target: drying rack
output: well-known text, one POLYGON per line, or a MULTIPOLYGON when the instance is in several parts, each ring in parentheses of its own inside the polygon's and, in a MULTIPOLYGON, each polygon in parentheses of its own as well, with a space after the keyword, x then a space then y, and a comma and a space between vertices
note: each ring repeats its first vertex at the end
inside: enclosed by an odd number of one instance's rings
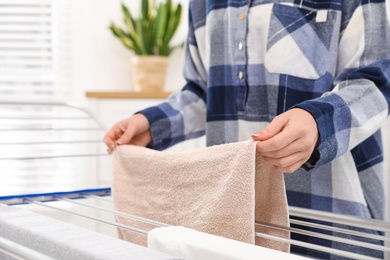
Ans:
MULTIPOLYGON (((0 166, 2 181, 0 187, 0 208, 5 207, 23 207, 29 210, 67 221, 70 216, 77 216, 77 219, 84 219, 89 222, 81 222, 82 226, 92 225, 92 229, 115 237, 117 227, 146 235, 147 231, 115 223, 115 216, 119 215, 159 227, 171 225, 113 210, 109 180, 110 173, 102 165, 102 160, 109 160, 102 138, 105 132, 101 123, 87 110, 70 104, 51 102, 20 102, 0 101, 0 166), (85 176, 81 173, 73 173, 75 168, 92 173, 85 176), (86 164, 80 168, 80 162, 86 164), (18 187, 17 183, 24 183, 18 187)), ((390 222, 373 220, 293 207, 289 207, 291 227, 274 226, 267 223, 257 223, 255 224, 288 231, 292 234, 299 234, 325 240, 335 241, 358 247, 363 247, 383 252, 385 259, 390 259, 390 222), (360 241, 359 237, 369 238, 374 241, 382 240, 383 246, 365 241, 360 241), (383 235, 363 233, 363 229, 380 231, 383 235), (338 235, 346 234, 350 239, 338 235), (353 230, 355 226, 359 231, 353 230)), ((39 252, 2 236, 0 226, 0 252, 12 259, 52 259, 44 252, 39 252)), ((376 259, 357 254, 352 251, 345 251, 290 239, 280 238, 256 232, 256 236, 288 243, 294 246, 322 252, 350 259, 376 259)))

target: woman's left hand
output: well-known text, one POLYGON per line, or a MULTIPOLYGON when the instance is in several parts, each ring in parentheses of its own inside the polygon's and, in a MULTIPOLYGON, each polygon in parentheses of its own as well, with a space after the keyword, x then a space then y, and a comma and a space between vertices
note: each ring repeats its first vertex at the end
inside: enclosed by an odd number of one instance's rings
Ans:
POLYGON ((316 122, 311 114, 305 110, 297 108, 295 108, 275 117, 269 125, 258 133, 252 135, 252 139, 255 141, 259 141, 257 144, 256 151, 264 157, 264 160, 273 165, 278 172, 291 173, 295 171, 305 163, 308 161, 316 145, 318 138, 318 130, 316 122))

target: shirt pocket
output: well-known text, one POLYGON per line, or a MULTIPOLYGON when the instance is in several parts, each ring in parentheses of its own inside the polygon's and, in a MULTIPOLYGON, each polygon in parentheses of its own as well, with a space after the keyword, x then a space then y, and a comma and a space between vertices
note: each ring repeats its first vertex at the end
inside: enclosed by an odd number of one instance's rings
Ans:
POLYGON ((319 10, 314 10, 280 3, 273 5, 268 36, 264 65, 268 72, 289 75, 302 78, 315 80, 326 74, 327 71, 334 74, 337 57, 338 41, 339 35, 337 25, 339 25, 340 15, 338 11, 325 9, 319 10))

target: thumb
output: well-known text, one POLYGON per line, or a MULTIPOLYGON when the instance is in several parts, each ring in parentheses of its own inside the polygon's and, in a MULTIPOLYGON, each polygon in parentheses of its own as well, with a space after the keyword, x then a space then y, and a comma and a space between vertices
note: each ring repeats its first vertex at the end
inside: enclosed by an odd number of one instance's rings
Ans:
POLYGON ((264 141, 269 139, 275 136, 282 131, 284 127, 284 123, 280 120, 273 120, 268 126, 259 132, 257 133, 252 134, 252 136, 251 136, 254 141, 264 141))

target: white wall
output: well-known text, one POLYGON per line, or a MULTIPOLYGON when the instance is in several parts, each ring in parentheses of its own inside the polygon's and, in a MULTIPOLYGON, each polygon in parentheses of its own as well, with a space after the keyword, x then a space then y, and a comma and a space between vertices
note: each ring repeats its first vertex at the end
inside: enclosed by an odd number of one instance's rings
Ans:
MULTIPOLYGON (((129 63, 132 53, 122 45, 118 39, 116 39, 108 29, 111 21, 118 23, 122 23, 122 15, 120 5, 122 1, 118 0, 71 0, 72 4, 72 40, 73 56, 72 58, 74 66, 73 71, 73 101, 84 104, 85 100, 84 96, 86 90, 95 91, 118 90, 131 90, 131 75, 129 63)), ((181 71, 182 72, 183 50, 176 50, 171 58, 171 64, 168 70, 168 77, 165 86, 165 90, 178 90, 183 86, 184 82, 181 71)), ((183 6, 183 13, 182 22, 172 43, 177 43, 184 42, 187 31, 187 19, 188 0, 176 0, 175 3, 181 2, 183 6)), ((122 0, 134 14, 139 13, 140 7, 140 1, 128 0, 122 0)))

